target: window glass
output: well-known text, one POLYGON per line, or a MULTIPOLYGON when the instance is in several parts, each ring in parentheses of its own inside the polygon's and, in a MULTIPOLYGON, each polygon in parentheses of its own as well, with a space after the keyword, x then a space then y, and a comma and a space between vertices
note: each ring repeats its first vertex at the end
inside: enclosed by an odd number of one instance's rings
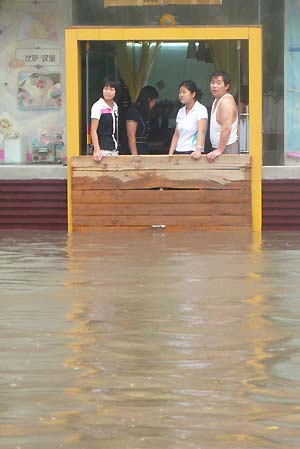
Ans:
POLYGON ((264 165, 284 165, 284 0, 263 0, 261 3, 261 20, 263 28, 263 161, 264 165))
MULTIPOLYGON (((263 28, 263 157, 264 165, 280 165, 284 163, 284 0, 253 0, 249 2, 242 0, 223 0, 221 5, 194 5, 165 4, 161 6, 121 6, 104 7, 104 3, 97 0, 73 0, 73 25, 131 26, 150 26, 173 25, 186 26, 199 25, 254 25, 261 24, 263 28)), ((245 70, 241 75, 241 85, 245 98, 247 98, 248 80, 245 70)), ((204 100, 206 95, 207 85, 201 81, 201 86, 204 91, 204 100)), ((182 68, 182 75, 187 74, 184 70, 190 62, 188 61, 182 68)), ((242 51, 241 58, 247 59, 246 51, 242 51)), ((287 0, 291 3, 298 4, 298 0, 287 0)), ((294 53, 294 58, 298 57, 294 53)))
POLYGON ((104 3, 97 0, 73 0, 73 25, 98 25, 145 26, 155 26, 160 25, 163 16, 167 14, 173 16, 178 25, 243 25, 257 24, 259 19, 258 8, 259 0, 246 1, 244 0, 223 0, 221 5, 196 5, 191 0, 190 4, 179 5, 175 4, 166 4, 163 6, 122 6, 104 7, 104 3))
POLYGON ((286 52, 286 70, 287 74, 286 87, 286 151, 288 158, 294 158, 300 155, 300 122, 299 118, 300 102, 299 74, 300 60, 300 31, 299 27, 300 15, 300 2, 295 0, 288 0, 287 5, 287 13, 286 18, 288 26, 287 27, 286 52))

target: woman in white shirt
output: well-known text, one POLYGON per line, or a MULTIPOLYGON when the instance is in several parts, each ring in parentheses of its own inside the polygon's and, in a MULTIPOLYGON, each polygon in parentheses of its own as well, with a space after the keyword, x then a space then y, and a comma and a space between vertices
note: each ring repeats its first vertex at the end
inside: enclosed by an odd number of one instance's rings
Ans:
POLYGON ((185 80, 179 86, 179 100, 184 106, 180 108, 177 114, 175 131, 171 143, 169 151, 169 155, 178 154, 190 154, 192 158, 199 159, 204 151, 205 138, 207 125, 208 115, 206 107, 199 102, 202 94, 194 82, 190 80, 185 80))
POLYGON ((118 106, 114 101, 119 89, 119 85, 118 81, 107 78, 105 78, 102 84, 102 97, 92 105, 91 112, 91 128, 90 132, 91 138, 94 148, 93 156, 95 161, 100 162, 103 156, 114 156, 118 155, 118 106))

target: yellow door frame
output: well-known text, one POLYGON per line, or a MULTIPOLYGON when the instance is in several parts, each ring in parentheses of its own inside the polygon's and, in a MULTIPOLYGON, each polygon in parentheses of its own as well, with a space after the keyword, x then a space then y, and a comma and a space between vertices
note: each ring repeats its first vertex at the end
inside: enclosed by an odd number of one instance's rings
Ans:
POLYGON ((262 166, 262 31, 260 26, 226 27, 149 27, 145 28, 137 27, 73 27, 65 29, 66 69, 66 98, 67 120, 67 138, 68 180, 68 230, 72 231, 71 173, 70 157, 80 156, 81 128, 81 74, 80 41, 114 41, 118 40, 125 41, 162 41, 217 40, 247 40, 249 44, 249 109, 250 113, 249 124, 249 144, 252 163, 251 185, 252 193, 252 223, 254 231, 261 231, 262 221, 262 180, 261 176, 262 166))

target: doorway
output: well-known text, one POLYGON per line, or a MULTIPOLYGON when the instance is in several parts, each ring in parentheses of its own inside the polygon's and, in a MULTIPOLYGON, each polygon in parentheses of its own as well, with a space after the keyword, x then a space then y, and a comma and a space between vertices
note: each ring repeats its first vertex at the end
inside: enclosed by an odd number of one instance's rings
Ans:
MULTIPOLYGON (((177 94, 179 84, 184 80, 194 80, 199 90, 201 101, 209 111, 212 103, 212 98, 209 88, 209 77, 216 68, 221 68, 229 73, 231 78, 231 86, 230 91, 240 106, 239 120, 240 124, 240 154, 249 154, 249 141, 248 132, 249 128, 248 99, 249 95, 248 88, 249 83, 248 74, 248 41, 242 40, 221 41, 207 40, 191 41, 170 41, 148 42, 129 41, 125 42, 113 41, 86 41, 81 43, 81 58, 82 62, 81 71, 82 109, 81 128, 87 130, 87 135, 82 133, 81 154, 88 154, 92 152, 89 135, 91 105, 99 99, 102 80, 107 77, 119 80, 121 87, 121 93, 118 100, 119 112, 119 154, 128 154, 125 120, 126 113, 131 104, 135 101, 139 91, 144 85, 151 85, 157 90, 159 98, 151 114, 149 144, 149 154, 167 154, 176 124, 176 115, 181 105, 177 94)), ((207 135, 205 152, 211 151, 211 144, 207 135)))
MULTIPOLYGON (((91 96, 89 77, 90 64, 87 58, 87 47, 93 46, 97 47, 97 51, 103 52, 108 44, 113 47, 112 56, 116 48, 131 45, 141 46, 146 43, 154 45, 164 44, 166 48, 171 45, 183 49, 185 44, 185 62, 178 61, 178 74, 183 78, 185 65, 191 60, 200 62, 200 54, 209 61, 209 56, 205 55, 205 48, 211 50, 219 45, 219 59, 226 61, 228 56, 226 48, 232 45, 235 49, 235 57, 236 95, 237 101, 241 102, 242 86, 247 87, 247 109, 243 112, 247 118, 247 128, 249 132, 245 151, 250 153, 252 160, 252 174, 251 179, 252 195, 253 229, 261 229, 261 176, 262 154, 262 60, 261 27, 159 27, 147 28, 99 27, 79 28, 73 27, 66 30, 66 72, 67 94, 67 121, 68 157, 83 155, 87 153, 86 134, 90 104, 93 100, 91 96)), ((163 115, 162 109, 157 113, 158 125, 157 133, 154 137, 154 148, 158 144, 158 151, 164 152, 168 144, 168 132, 165 136, 160 135, 163 115)), ((173 101, 176 102, 177 90, 174 81, 174 86, 169 81, 174 71, 170 69, 165 78, 159 77, 151 81, 164 89, 166 85, 174 90, 173 101)), ((167 119, 167 129, 172 133, 172 123, 176 106, 170 109, 167 119)), ((111 65, 109 70, 120 72, 118 59, 106 61, 107 66, 111 65)), ((162 101, 170 99, 162 97, 162 101)), ((71 200, 69 196, 69 203, 71 208, 71 200)), ((194 77, 192 72, 189 77, 194 77)))

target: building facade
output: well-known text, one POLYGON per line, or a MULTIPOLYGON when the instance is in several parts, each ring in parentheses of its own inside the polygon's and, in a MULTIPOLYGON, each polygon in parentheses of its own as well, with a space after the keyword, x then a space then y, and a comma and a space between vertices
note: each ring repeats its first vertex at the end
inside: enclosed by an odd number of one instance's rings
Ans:
MULTIPOLYGON (((265 228, 284 227, 285 216, 280 217, 279 224, 274 225, 275 210, 280 201, 286 202, 281 184, 287 179, 293 192, 297 183, 300 152, 299 90, 297 82, 300 65, 300 35, 297 24, 300 18, 300 0, 255 0, 248 2, 241 0, 83 0, 66 0, 62 2, 55 0, 1 0, 0 5, 0 38, 1 46, 0 79, 1 83, 0 112, 0 174, 4 189, 15 180, 29 183, 41 179, 48 180, 49 190, 59 180, 62 184, 67 172, 65 168, 68 143, 66 137, 66 83, 64 30, 68 27, 115 27, 118 34, 120 27, 157 27, 163 31, 167 26, 190 27, 227 27, 261 25, 263 33, 263 194, 267 193, 264 214, 265 228)), ((82 67, 80 93, 82 100, 82 154, 87 154, 89 147, 88 133, 90 105, 100 96, 99 87, 103 78, 108 75, 121 78, 126 94, 124 102, 134 100, 139 88, 146 83, 154 85, 159 90, 159 101, 153 117, 153 146, 160 155, 166 151, 177 108, 177 85, 184 79, 194 79, 203 91, 203 102, 209 107, 212 100, 209 91, 209 74, 216 69, 225 69, 230 73, 232 81, 231 89, 241 107, 240 124, 241 135, 240 152, 249 152, 247 134, 249 73, 247 44, 243 41, 194 41, 165 43, 152 41, 146 49, 140 42, 128 42, 124 45, 114 41, 99 42, 89 41, 82 43, 81 53, 82 67), (135 58, 135 72, 129 69, 129 59, 135 58), (147 51, 146 61, 140 55, 147 51)), ((63 206, 53 219, 58 224, 63 214, 63 206)), ((295 218, 292 228, 300 226, 295 218)), ((15 221, 18 228, 18 214, 16 209, 15 221)), ((3 228, 9 224, 3 220, 3 228)))

